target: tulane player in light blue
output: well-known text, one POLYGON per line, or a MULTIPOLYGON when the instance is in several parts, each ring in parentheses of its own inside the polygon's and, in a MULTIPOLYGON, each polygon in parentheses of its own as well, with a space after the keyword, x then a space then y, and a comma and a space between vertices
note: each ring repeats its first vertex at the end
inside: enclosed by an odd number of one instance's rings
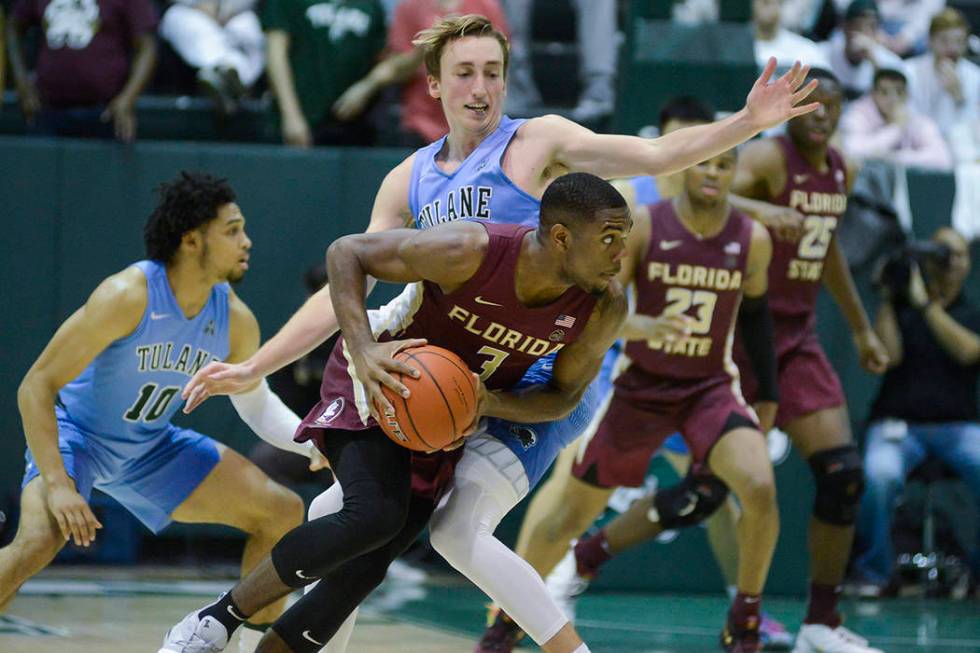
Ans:
MULTIPOLYGON (((171 418, 182 403, 180 391, 187 380, 210 360, 243 360, 257 349, 260 334, 254 315, 228 285, 241 279, 247 270, 251 244, 233 191, 225 181, 205 175, 183 173, 174 181, 160 186, 161 200, 143 228, 147 258, 105 279, 75 313, 64 322, 28 372, 19 388, 18 401, 28 446, 19 525, 14 542, 0 550, 0 607, 5 607, 25 580, 47 565, 70 538, 83 547, 92 544, 101 525, 87 502, 94 487, 112 496, 156 533, 172 521, 221 523, 248 533, 242 567, 247 569, 264 557, 281 535, 303 521, 303 503, 297 495, 274 482, 242 456, 202 434, 172 425, 171 418)), ((237 410, 255 431, 275 445, 306 453, 310 450, 292 443, 292 434, 299 420, 262 382, 246 388, 232 400, 237 410)), ((279 605, 254 618, 257 625, 273 620, 281 609, 279 605)))
MULTIPOLYGON (((763 130, 816 109, 816 104, 799 105, 816 85, 802 85, 807 69, 798 65, 770 84, 776 61, 771 61, 751 90, 745 108, 720 121, 684 129, 657 139, 598 134, 556 115, 517 121, 503 115, 508 55, 507 39, 482 16, 447 17, 419 34, 415 45, 421 48, 427 69, 430 95, 441 102, 450 127, 448 136, 412 154, 385 177, 375 199, 368 231, 379 231, 413 224, 422 228, 464 217, 535 225, 541 196, 555 178, 573 171, 589 172, 607 178, 662 174, 677 171, 730 149, 763 130)), ((588 402, 582 413, 573 413, 567 428, 492 424, 492 437, 482 437, 468 444, 465 460, 473 453, 488 459, 507 459, 500 466, 510 481, 512 495, 501 500, 493 517, 456 528, 455 541, 476 546, 491 538, 496 523, 544 472, 562 444, 575 437, 589 416, 588 402)), ((307 353, 337 330, 328 287, 311 297, 286 325, 253 356, 241 364, 213 363, 198 372, 185 389, 188 411, 211 395, 233 393, 307 353)), ((543 646, 554 629, 555 612, 544 609, 554 604, 530 582, 524 586, 498 574, 502 593, 523 592, 519 612, 511 615, 543 646)), ((339 495, 311 506, 311 519, 339 508, 339 495)), ((482 577, 493 577, 494 560, 469 555, 472 564, 491 568, 479 570, 482 577)), ((456 552, 442 551, 459 570, 474 576, 456 552)), ((435 534, 452 523, 437 516, 433 524, 435 534)), ((344 649, 331 642, 330 653, 344 649)))

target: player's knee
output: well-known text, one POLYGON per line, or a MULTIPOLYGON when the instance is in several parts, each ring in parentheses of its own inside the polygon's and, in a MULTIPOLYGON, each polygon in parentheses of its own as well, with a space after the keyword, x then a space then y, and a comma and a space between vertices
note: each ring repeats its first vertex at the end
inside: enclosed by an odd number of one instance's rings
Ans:
POLYGON ((434 520, 430 525, 430 542, 435 550, 451 564, 463 560, 473 549, 472 539, 480 536, 480 532, 475 533, 452 527, 449 521, 441 520, 434 520))
POLYGON ((48 565, 66 543, 59 531, 55 531, 45 528, 22 527, 17 532, 13 541, 10 545, 18 560, 18 568, 27 574, 33 574, 48 565))
POLYGON ((729 493, 728 486, 715 476, 694 477, 687 475, 679 484, 659 491, 655 496, 652 504, 651 520, 657 522, 663 529, 673 529, 686 527, 698 524, 712 515, 724 504, 729 493))
POLYGON ((253 527, 256 532, 265 532, 280 535, 303 523, 305 515, 305 509, 302 499, 296 493, 281 485, 273 483, 264 515, 257 520, 253 527))
POLYGON ((776 489, 774 480, 771 474, 752 476, 740 482, 737 494, 738 499, 744 510, 759 513, 775 510, 777 505, 776 498, 776 489))
POLYGON ((831 525, 848 526, 855 524, 864 487, 864 474, 861 456, 854 443, 844 446, 817 452, 810 457, 809 461, 816 483, 816 494, 813 512, 816 518, 831 525))

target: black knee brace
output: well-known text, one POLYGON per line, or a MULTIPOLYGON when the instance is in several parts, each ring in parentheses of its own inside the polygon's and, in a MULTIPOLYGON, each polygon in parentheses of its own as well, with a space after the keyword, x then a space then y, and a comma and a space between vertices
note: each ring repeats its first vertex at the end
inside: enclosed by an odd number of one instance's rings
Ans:
POLYGON ((658 491, 653 500, 653 509, 656 513, 658 523, 665 529, 673 529, 696 525, 714 513, 726 500, 729 489, 718 477, 707 475, 693 476, 689 474, 676 485, 658 491))
POLYGON ((826 523, 841 526, 849 526, 855 523, 860 502, 864 487, 864 475, 861 455, 855 444, 849 444, 844 446, 815 453, 809 459, 809 464, 813 472, 816 484, 816 494, 813 513, 816 518, 826 523))

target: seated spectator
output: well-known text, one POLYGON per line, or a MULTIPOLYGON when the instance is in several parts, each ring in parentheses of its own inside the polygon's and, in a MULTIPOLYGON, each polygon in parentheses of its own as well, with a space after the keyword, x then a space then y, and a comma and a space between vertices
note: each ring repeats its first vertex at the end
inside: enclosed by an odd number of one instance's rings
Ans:
POLYGON ((876 0, 853 0, 848 6, 844 16, 843 29, 837 32, 828 40, 820 44, 830 62, 831 69, 841 82, 848 100, 854 99, 870 91, 874 74, 879 68, 889 68, 900 70, 902 66, 901 59, 878 41, 879 25, 879 14, 876 0))
POLYGON ((873 89, 869 94, 852 103, 845 111, 841 121, 841 129, 844 149, 848 156, 858 161, 866 159, 880 159, 904 165, 943 169, 949 169, 952 165, 952 156, 937 125, 927 116, 917 112, 909 106, 906 78, 901 71, 881 68, 874 76, 873 89))
POLYGON ((771 57, 775 57, 779 69, 790 68, 796 60, 806 65, 829 69, 830 63, 823 51, 816 43, 781 26, 781 0, 752 0, 752 24, 755 42, 754 51, 756 61, 760 68, 764 67, 771 57))
POLYGON ((388 56, 379 63, 364 77, 349 87, 334 104, 334 112, 340 120, 352 120, 363 114, 370 102, 382 88, 395 84, 404 84, 401 94, 401 145, 408 147, 420 147, 439 138, 448 132, 448 123, 438 100, 429 95, 427 78, 421 52, 413 43, 416 34, 448 14, 480 14, 485 16, 506 34, 508 30, 503 10, 497 0, 402 0, 395 9, 387 37, 388 56))
MULTIPOLYGON (((615 0, 570 0, 576 14, 576 38, 578 49, 581 89, 577 104, 570 112, 571 119, 581 123, 592 124, 611 116, 615 102, 615 84, 618 57, 617 8, 615 0)), ((508 112, 527 115, 541 105, 541 98, 533 79, 531 56, 531 19, 534 0, 504 0, 504 5, 513 30, 511 56, 511 78, 508 87, 508 112)))
POLYGON ((228 116, 237 110, 240 97, 260 78, 265 66, 265 43, 261 25, 255 12, 256 0, 219 1, 215 0, 174 0, 172 6, 164 13, 160 26, 160 35, 168 41, 176 52, 188 65, 197 70, 197 79, 214 99, 218 112, 228 116))
POLYGON ((117 138, 125 142, 133 141, 136 135, 135 102, 150 79, 156 63, 156 12, 150 0, 18 0, 14 6, 7 32, 12 69, 20 105, 31 131, 37 134, 82 137, 117 138), (20 41, 31 27, 42 30, 35 69, 36 80, 29 75, 20 41))
POLYGON ((980 164, 980 116, 973 120, 961 122, 954 126, 950 133, 951 146, 956 164, 980 164))
POLYGON ((922 53, 926 49, 928 29, 931 17, 944 8, 947 0, 878 0, 882 23, 881 39, 890 50, 901 57, 906 57, 922 53))
MULTIPOLYGON (((946 262, 931 257, 925 264, 926 281, 915 264, 906 282, 902 275, 882 274, 882 297, 874 327, 888 351, 891 367, 887 372, 872 408, 864 461, 867 485, 862 502, 858 533, 863 552, 856 558, 855 571, 861 581, 882 588, 891 581, 895 559, 890 534, 894 504, 910 471, 929 458, 939 458, 958 473, 980 501, 980 430, 977 394, 980 371, 980 311, 961 292, 970 267, 968 242, 952 228, 941 228, 932 241, 945 246, 951 254, 946 262)), ((972 568, 974 575, 980 573, 980 546, 973 551, 972 568)))
POLYGON ((928 115, 935 120, 949 141, 952 128, 960 122, 972 122, 980 117, 980 67, 966 59, 969 26, 963 14, 956 9, 946 8, 934 16, 929 27, 929 52, 906 62, 906 71, 909 82, 909 95, 913 106, 921 113, 928 115))
POLYGON ((266 32, 269 81, 276 97, 280 115, 283 140, 287 145, 307 148, 316 145, 366 146, 374 143, 374 131, 366 117, 343 121, 334 114, 334 104, 345 90, 369 73, 377 62, 384 46, 385 33, 384 10, 379 0, 265 0, 262 10, 262 24, 266 32))

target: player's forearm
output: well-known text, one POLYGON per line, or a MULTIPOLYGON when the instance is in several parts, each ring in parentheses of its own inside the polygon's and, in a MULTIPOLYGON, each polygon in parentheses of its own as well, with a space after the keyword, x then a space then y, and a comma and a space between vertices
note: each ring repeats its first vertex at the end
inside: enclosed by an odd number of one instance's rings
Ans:
POLYGON ((871 328, 867 314, 862 304, 845 258, 835 237, 830 246, 825 263, 824 283, 854 334, 865 332, 871 328))
POLYGON ((292 439, 301 421, 299 417, 271 390, 266 382, 262 381, 257 387, 250 391, 233 395, 229 397, 237 413, 256 435, 277 448, 306 456, 310 455, 312 442, 298 443, 292 439))
POLYGON ((492 392, 488 394, 484 412, 485 416, 523 423, 535 423, 553 421, 564 418, 573 410, 578 403, 584 391, 574 392, 565 391, 549 385, 530 386, 518 392, 492 392))
POLYGON ((288 57, 289 37, 285 33, 277 31, 268 32, 267 59, 267 70, 270 83, 279 106, 280 113, 287 116, 294 115, 302 115, 301 109, 293 80, 293 76, 288 57))
POLYGON ((119 95, 126 98, 128 103, 132 105, 150 81, 156 65, 157 57, 157 45, 155 35, 149 34, 138 38, 130 75, 124 87, 119 95))
POLYGON ((365 299, 369 277, 357 252, 357 245, 353 237, 343 237, 333 242, 327 251, 328 278, 334 279, 331 299, 338 325, 347 343, 354 349, 374 340, 367 313, 365 299))
POLYGON ((14 21, 9 21, 6 26, 5 31, 7 42, 7 52, 9 56, 10 69, 13 74, 15 84, 19 92, 22 92, 22 87, 29 82, 29 76, 23 50, 21 46, 21 31, 14 21))
POLYGON ((648 173, 657 175, 678 172, 727 151, 753 137, 761 131, 751 120, 747 111, 743 109, 716 122, 688 127, 671 132, 652 141, 661 154, 658 158, 658 164, 648 173))
POLYGON ((18 389, 17 398, 26 439, 41 476, 48 485, 69 483, 70 479, 66 471, 58 446, 58 429, 55 414, 55 395, 42 383, 28 375, 18 389))

